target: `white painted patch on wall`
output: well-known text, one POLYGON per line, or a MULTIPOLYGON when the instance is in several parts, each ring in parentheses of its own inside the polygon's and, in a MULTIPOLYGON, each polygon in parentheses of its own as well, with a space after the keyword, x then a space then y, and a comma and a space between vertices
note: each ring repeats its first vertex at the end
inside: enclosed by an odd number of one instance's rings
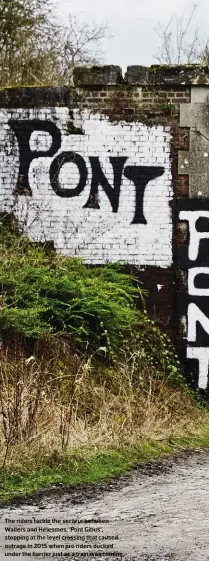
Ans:
POLYGON ((194 267, 194 268, 188 270, 188 293, 193 296, 209 296, 209 288, 199 288, 195 287, 195 280, 198 275, 209 275, 209 267, 194 267))
POLYGON ((186 316, 182 316, 180 319, 182 325, 184 336, 184 338, 188 339, 187 338, 187 318, 186 316))
POLYGON ((188 221, 189 223, 190 240, 189 245, 189 259, 195 261, 198 255, 199 249, 200 239, 209 239, 209 232, 201 232, 196 229, 196 223, 199 218, 205 218, 209 219, 209 211, 196 211, 181 211, 179 214, 179 219, 183 221, 188 221))
POLYGON ((187 350, 187 359, 197 359, 199 362, 199 372, 198 387, 203 390, 207 389, 208 380, 209 358, 209 348, 207 347, 188 347, 187 350))
MULTIPOLYGON (((119 261, 143 266, 152 265, 167 268, 172 264, 172 218, 169 204, 172 198, 170 151, 170 127, 155 126, 149 127, 140 122, 127 123, 122 121, 116 124, 110 122, 108 118, 99 114, 91 114, 86 110, 81 112, 74 110, 74 125, 82 128, 84 134, 68 134, 67 127, 69 116, 68 108, 57 107, 41 109, 1 109, 0 114, 0 210, 8 212, 13 211, 27 234, 33 241, 54 241, 55 248, 64 255, 77 256, 83 258, 86 262, 94 264, 119 261), (143 212, 147 223, 132 224, 136 202, 136 188, 133 182, 123 174, 121 183, 118 212, 113 212, 109 199, 102 187, 98 186, 99 204, 100 208, 83 208, 88 199, 91 187, 92 173, 89 157, 98 157, 103 173, 114 190, 113 168, 109 157, 127 157, 126 166, 163 166, 164 170, 162 176, 148 182, 144 193, 143 212), (61 147, 53 157, 38 157, 32 160, 29 170, 29 183, 33 196, 15 194, 19 170, 19 148, 16 136, 8 122, 11 119, 49 121, 55 123, 61 132, 61 147), (79 195, 68 198, 58 197, 51 186, 49 172, 53 160, 61 153, 71 151, 81 155, 85 162, 88 173, 88 179, 85 187, 79 195)), ((78 167, 71 161, 61 167, 59 177, 61 188, 75 189, 79 180, 78 167)), ((30 150, 46 152, 50 149, 52 139, 49 133, 42 131, 34 131, 30 138, 30 150)), ((200 233, 197 233, 193 224, 193 230, 195 254, 198 248, 200 233)))
POLYGON ((187 340, 190 342, 196 342, 197 336, 197 322, 199 322, 204 330, 205 330, 208 335, 209 333, 209 319, 198 307, 195 303, 190 303, 188 307, 188 331, 187 340))

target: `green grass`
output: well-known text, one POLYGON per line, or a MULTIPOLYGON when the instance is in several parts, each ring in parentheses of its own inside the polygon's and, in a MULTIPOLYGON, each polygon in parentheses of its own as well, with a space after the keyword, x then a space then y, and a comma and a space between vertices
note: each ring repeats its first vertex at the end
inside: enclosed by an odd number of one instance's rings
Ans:
POLYGON ((126 473, 139 464, 145 464, 151 460, 195 448, 205 448, 209 447, 209 428, 196 435, 186 435, 182 437, 159 441, 140 442, 139 444, 132 446, 128 446, 120 450, 109 450, 102 452, 92 453, 91 451, 64 456, 57 455, 48 459, 45 463, 38 465, 36 461, 31 465, 19 466, 11 468, 5 468, 0 470, 0 501, 9 501, 15 498, 33 493, 39 490, 47 489, 54 484, 70 485, 101 482, 126 473))

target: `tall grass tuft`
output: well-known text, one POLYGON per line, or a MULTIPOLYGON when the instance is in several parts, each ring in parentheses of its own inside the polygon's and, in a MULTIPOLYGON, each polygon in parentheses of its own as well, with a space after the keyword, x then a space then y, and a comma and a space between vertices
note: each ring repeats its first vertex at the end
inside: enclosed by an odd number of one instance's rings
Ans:
POLYGON ((102 365, 96 361, 94 356, 89 357, 73 353, 68 343, 59 341, 52 347, 49 340, 42 340, 36 349, 35 355, 28 357, 18 344, 17 350, 10 351, 1 348, 0 381, 0 434, 2 445, 0 454, 1 466, 9 465, 18 459, 30 456, 31 462, 35 457, 46 463, 55 453, 68 453, 73 449, 121 447, 126 444, 135 443, 145 439, 159 439, 193 429, 201 415, 196 405, 182 388, 174 388, 165 375, 142 361, 141 367, 134 354, 110 367, 102 365))

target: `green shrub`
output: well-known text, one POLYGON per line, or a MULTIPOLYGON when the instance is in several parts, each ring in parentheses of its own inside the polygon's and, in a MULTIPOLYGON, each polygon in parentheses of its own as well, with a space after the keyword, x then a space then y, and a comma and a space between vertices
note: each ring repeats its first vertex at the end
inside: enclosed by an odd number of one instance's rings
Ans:
POLYGON ((135 306, 135 300, 143 290, 139 286, 139 282, 129 275, 124 273, 119 265, 107 265, 103 267, 91 267, 84 264, 77 258, 67 258, 61 257, 51 250, 50 254, 43 246, 31 243, 25 236, 19 237, 10 233, 6 236, 4 228, 4 234, 1 239, 0 286, 1 309, 0 316, 0 332, 7 334, 13 332, 18 333, 26 337, 35 339, 50 334, 57 334, 72 337, 75 343, 83 348, 88 346, 90 351, 104 347, 117 353, 123 342, 124 334, 130 332, 136 320, 138 313, 135 306))
POLYGON ((37 340, 45 336, 55 335, 72 341, 75 346, 90 353, 100 352, 115 359, 118 355, 135 356, 138 372, 144 361, 175 380, 182 379, 179 370, 179 365, 175 351, 169 339, 147 315, 146 311, 136 310, 136 301, 139 296, 143 298, 147 293, 136 278, 129 274, 125 274, 123 269, 119 264, 100 267, 90 267, 77 258, 63 258, 47 246, 30 242, 27 237, 19 234, 9 218, 9 225, 4 219, 0 225, 0 245, 1 249, 0 272, 0 330, 5 339, 10 334, 17 334, 30 339, 37 340))

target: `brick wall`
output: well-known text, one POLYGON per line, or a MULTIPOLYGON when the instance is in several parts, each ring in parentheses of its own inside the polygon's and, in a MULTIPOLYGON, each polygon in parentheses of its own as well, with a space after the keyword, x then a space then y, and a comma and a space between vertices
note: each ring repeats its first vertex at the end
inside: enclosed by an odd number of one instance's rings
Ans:
POLYGON ((152 127, 137 121, 112 123, 108 117, 99 112, 93 113, 91 109, 73 109, 71 119, 68 107, 1 109, 1 164, 0 168, 1 194, 1 207, 6 210, 15 209, 15 214, 32 240, 53 241, 57 250, 66 255, 77 255, 92 264, 101 264, 107 261, 120 261, 141 266, 152 265, 166 268, 172 264, 172 222, 169 204, 172 198, 170 147, 171 135, 169 126, 156 125, 152 127), (27 128, 30 124, 29 134, 27 128), (153 213, 153 200, 155 209, 153 213))
POLYGON ((52 241, 56 249, 64 255, 79 256, 92 265, 101 265, 106 262, 121 261, 136 273, 149 289, 148 309, 150 313, 173 338, 181 349, 186 335, 182 330, 182 319, 178 312, 177 293, 186 291, 185 277, 178 265, 178 248, 188 243, 188 231, 184 222, 178 220, 177 212, 179 201, 189 200, 189 174, 185 163, 179 167, 179 154, 187 154, 190 146, 190 130, 186 119, 180 124, 180 114, 183 107, 191 105, 191 92, 195 91, 196 101, 204 88, 208 89, 209 73, 207 68, 198 66, 178 67, 129 67, 123 79, 120 67, 109 67, 77 68, 74 73, 74 85, 62 88, 29 88, 4 90, 0 92, 0 210, 14 213, 24 231, 35 241, 52 241))

